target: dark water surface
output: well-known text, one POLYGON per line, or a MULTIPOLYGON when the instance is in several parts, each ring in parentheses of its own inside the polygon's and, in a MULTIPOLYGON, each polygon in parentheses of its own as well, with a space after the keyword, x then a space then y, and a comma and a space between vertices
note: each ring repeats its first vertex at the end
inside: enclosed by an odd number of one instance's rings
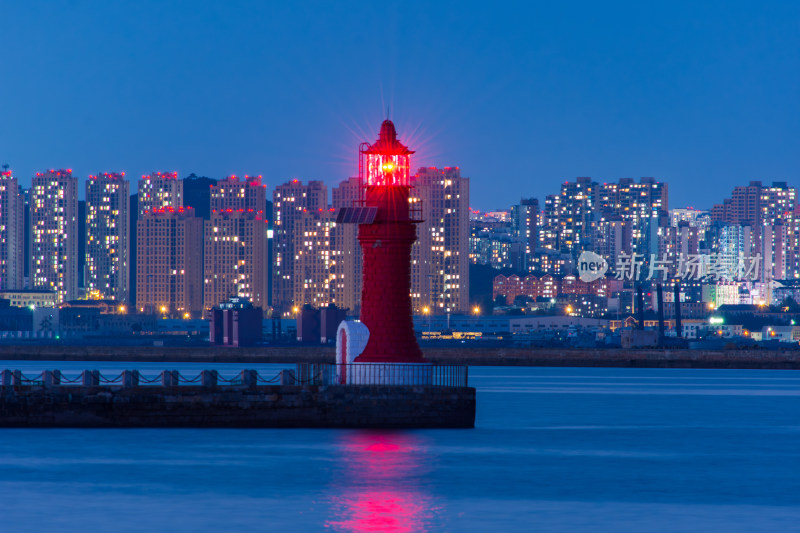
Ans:
MULTIPOLYGON (((478 389, 478 416, 475 430, 378 432, 333 430, 0 430, 0 531, 452 531, 800 531, 800 373, 794 371, 472 367, 469 382, 478 389)), ((0 362, 0 366, 35 373, 45 368, 60 368, 69 376, 91 367, 113 375, 131 363, 0 362)), ((145 376, 158 374, 164 363, 137 364, 145 376)), ((210 365, 170 364, 190 376, 210 365)), ((250 365, 271 376, 282 365, 250 365)), ((220 372, 234 374, 242 366, 218 364, 220 372)))

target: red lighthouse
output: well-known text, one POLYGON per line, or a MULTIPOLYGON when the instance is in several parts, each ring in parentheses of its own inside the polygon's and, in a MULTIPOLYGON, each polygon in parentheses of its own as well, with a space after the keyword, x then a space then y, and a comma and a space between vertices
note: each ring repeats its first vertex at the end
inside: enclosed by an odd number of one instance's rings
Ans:
POLYGON ((363 283, 360 321, 369 329, 369 339, 362 353, 354 360, 358 363, 426 363, 414 334, 410 290, 411 248, 416 239, 416 224, 420 222, 412 213, 419 212, 410 208, 410 156, 413 152, 398 140, 394 124, 388 119, 382 123, 378 141, 371 145, 364 143, 360 149, 359 172, 362 198, 366 220, 360 218, 358 236, 363 255, 363 283))

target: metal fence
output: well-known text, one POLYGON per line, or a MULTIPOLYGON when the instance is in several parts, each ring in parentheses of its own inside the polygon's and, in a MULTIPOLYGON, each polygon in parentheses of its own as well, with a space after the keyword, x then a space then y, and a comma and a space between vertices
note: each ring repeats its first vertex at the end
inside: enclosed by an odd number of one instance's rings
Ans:
POLYGON ((322 386, 377 385, 455 387, 466 387, 468 382, 468 367, 464 365, 411 365, 383 363, 353 364, 342 365, 322 363, 298 363, 295 370, 285 369, 270 377, 262 376, 255 370, 246 369, 235 375, 221 376, 217 370, 204 370, 194 377, 183 376, 178 370, 165 370, 156 375, 148 377, 135 370, 125 370, 113 377, 103 375, 97 370, 86 370, 75 376, 69 377, 56 370, 46 370, 36 375, 27 375, 19 370, 3 370, 0 374, 0 386, 26 387, 37 386, 119 386, 126 387, 149 386, 164 386, 173 387, 190 385, 211 387, 221 385, 257 386, 262 385, 315 385, 322 386))
POLYGON ((342 364, 312 363, 297 363, 297 375, 300 380, 311 383, 330 385, 394 385, 403 386, 418 385, 442 387, 468 387, 468 367, 464 365, 395 364, 391 363, 364 363, 342 364))

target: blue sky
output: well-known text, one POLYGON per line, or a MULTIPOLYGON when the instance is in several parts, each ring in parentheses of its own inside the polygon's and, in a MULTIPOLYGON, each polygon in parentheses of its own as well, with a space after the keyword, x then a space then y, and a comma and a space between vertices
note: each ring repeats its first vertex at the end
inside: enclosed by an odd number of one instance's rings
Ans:
POLYGON ((103 171, 126 171, 131 178, 160 169, 219 177, 229 174, 262 174, 269 187, 291 178, 321 179, 332 185, 356 172, 358 142, 374 140, 388 105, 402 140, 418 151, 414 165, 459 166, 472 180, 472 207, 490 209, 556 192, 563 180, 589 175, 602 182, 625 177, 654 176, 669 182, 671 206, 709 207, 727 195, 733 186, 757 179, 800 185, 800 2, 525 2, 347 3, 195 2, 5 2, 0 5, 0 162, 9 163, 25 184, 36 170, 69 166, 80 176, 103 171))

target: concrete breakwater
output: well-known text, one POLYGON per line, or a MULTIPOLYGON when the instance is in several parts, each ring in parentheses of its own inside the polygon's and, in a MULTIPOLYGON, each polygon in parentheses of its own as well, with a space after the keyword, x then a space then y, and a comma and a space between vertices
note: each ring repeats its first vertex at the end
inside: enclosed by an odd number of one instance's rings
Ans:
MULTIPOLYGON (((644 349, 591 349, 516 347, 500 347, 487 344, 479 346, 447 347, 422 346, 426 359, 437 364, 520 366, 628 367, 635 368, 703 368, 800 369, 800 350, 736 349, 732 350, 644 349)), ((323 346, 275 346, 239 348, 219 347, 134 347, 123 346, 0 345, 0 360, 95 361, 186 362, 211 363, 215 362, 256 363, 332 363, 335 358, 335 349, 323 346)))
POLYGON ((180 375, 172 371, 164 371, 159 378, 162 384, 140 385, 137 372, 124 371, 117 384, 101 384, 95 371, 83 372, 81 384, 64 384, 58 371, 45 371, 36 379, 25 380, 18 371, 5 371, 0 389, 0 427, 135 427, 296 428, 474 428, 476 397, 474 388, 433 386, 290 384, 295 382, 293 373, 280 374, 280 384, 261 385, 255 371, 242 371, 242 378, 231 384, 218 383, 214 371, 207 371, 190 381, 190 385, 180 384, 180 375))

